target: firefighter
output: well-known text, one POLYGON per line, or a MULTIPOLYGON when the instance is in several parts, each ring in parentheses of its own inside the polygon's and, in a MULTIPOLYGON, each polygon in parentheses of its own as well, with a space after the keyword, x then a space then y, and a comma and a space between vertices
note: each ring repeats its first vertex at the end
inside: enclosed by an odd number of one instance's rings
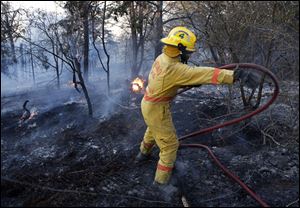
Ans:
POLYGON ((238 79, 243 79, 245 83, 256 81, 245 75, 241 70, 224 70, 212 67, 193 67, 186 64, 189 57, 195 50, 196 37, 193 32, 184 27, 174 27, 169 33, 167 37, 161 39, 162 44, 164 42, 163 53, 157 57, 153 64, 148 77, 148 85, 141 103, 142 112, 147 128, 143 140, 140 145, 140 151, 135 160, 135 164, 148 159, 155 143, 160 151, 155 175, 154 184, 167 184, 170 178, 174 165, 179 144, 175 129, 172 120, 170 109, 170 102, 176 95, 178 89, 184 86, 206 84, 231 84, 238 79))

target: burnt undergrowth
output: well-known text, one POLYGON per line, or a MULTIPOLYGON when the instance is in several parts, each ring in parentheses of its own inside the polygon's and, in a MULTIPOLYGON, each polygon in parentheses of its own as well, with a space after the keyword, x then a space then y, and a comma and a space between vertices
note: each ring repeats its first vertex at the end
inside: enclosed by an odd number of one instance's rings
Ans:
MULTIPOLYGON (((158 156, 158 148, 154 149, 151 159, 141 164, 133 164, 134 158, 139 150, 139 145, 146 128, 139 107, 140 97, 133 99, 137 107, 125 109, 121 107, 129 104, 127 99, 122 105, 109 104, 114 106, 114 110, 105 116, 91 118, 87 116, 85 103, 77 99, 63 98, 55 105, 45 107, 32 97, 30 102, 36 104, 37 114, 31 119, 20 124, 19 119, 22 114, 22 108, 10 108, 15 103, 20 103, 27 96, 23 94, 7 97, 2 101, 9 104, 2 106, 1 123, 1 206, 8 206, 172 206, 182 206, 182 196, 185 196, 190 206, 234 206, 238 207, 259 205, 235 183, 224 175, 211 159, 205 149, 180 148, 173 176, 169 186, 163 190, 152 185, 158 156)), ((297 200, 299 192, 299 161, 297 139, 288 138, 283 135, 266 130, 266 123, 257 118, 215 131, 209 134, 188 139, 183 143, 201 143, 210 146, 221 162, 225 165, 271 206, 299 206, 297 200)), ((224 100, 200 91, 189 91, 176 98, 172 105, 173 120, 179 136, 222 122, 231 117, 221 117, 228 112, 224 100)), ((292 132, 293 126, 281 126, 281 132, 292 132)), ((262 119, 270 115, 282 115, 278 112, 270 111, 262 119)), ((99 99, 96 104, 101 107, 106 99, 99 99)), ((236 114, 231 119, 240 115, 236 114)))

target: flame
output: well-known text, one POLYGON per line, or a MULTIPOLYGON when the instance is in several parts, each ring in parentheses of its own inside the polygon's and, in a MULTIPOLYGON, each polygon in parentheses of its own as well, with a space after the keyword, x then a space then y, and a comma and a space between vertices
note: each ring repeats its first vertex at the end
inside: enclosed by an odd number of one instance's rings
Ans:
POLYGON ((145 80, 142 79, 138 77, 134 79, 131 83, 131 85, 132 91, 136 93, 141 92, 144 90, 144 84, 145 80))
POLYGON ((28 111, 24 111, 23 115, 22 115, 20 119, 19 117, 19 127, 21 127, 23 122, 28 121, 26 120, 30 120, 32 119, 38 115, 38 111, 37 108, 34 107, 31 111, 30 114, 28 111))
POLYGON ((37 109, 33 109, 33 111, 31 113, 29 118, 27 119, 30 120, 34 117, 38 115, 37 109))

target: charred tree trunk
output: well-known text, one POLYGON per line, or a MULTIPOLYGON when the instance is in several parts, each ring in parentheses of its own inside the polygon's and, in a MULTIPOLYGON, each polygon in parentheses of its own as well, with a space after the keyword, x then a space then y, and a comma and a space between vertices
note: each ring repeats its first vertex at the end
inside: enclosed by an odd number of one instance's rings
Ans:
POLYGON ((88 13, 87 8, 86 11, 84 15, 83 26, 84 24, 84 77, 87 82, 88 80, 88 75, 89 59, 89 29, 88 24, 89 26, 88 13))
POLYGON ((137 2, 131 2, 130 7, 130 22, 131 30, 132 52, 132 59, 131 78, 135 78, 139 74, 143 60, 144 52, 144 48, 147 24, 145 23, 144 22, 145 17, 143 12, 146 5, 146 2, 141 2, 135 3, 137 2))
POLYGON ((110 67, 109 69, 110 56, 107 51, 104 39, 105 38, 104 34, 105 30, 104 31, 105 27, 105 22, 106 6, 106 1, 104 1, 103 15, 102 22, 102 43, 105 54, 107 58, 106 67, 107 83, 107 92, 109 96, 110 92, 110 67))
POLYGON ((138 75, 137 60, 138 51, 137 34, 136 12, 135 9, 134 3, 132 0, 130 7, 131 25, 131 31, 132 49, 132 55, 133 53, 132 59, 131 76, 132 79, 138 75))
POLYGON ((88 112, 89 116, 93 117, 93 111, 92 106, 88 92, 81 72, 81 67, 79 62, 77 58, 74 58, 75 65, 75 69, 78 76, 78 78, 80 82, 80 84, 84 93, 84 95, 86 99, 88 107, 88 112))
POLYGON ((13 38, 11 33, 10 32, 9 37, 11 48, 12 56, 14 64, 15 63, 17 63, 16 55, 15 51, 15 47, 13 38))
POLYGON ((24 47, 23 49, 24 45, 25 44, 20 44, 20 49, 21 61, 21 65, 23 69, 25 65, 25 58, 24 55, 25 57, 24 51, 24 47))
POLYGON ((137 66, 137 56, 138 52, 137 43, 137 37, 136 32, 133 32, 132 35, 132 54, 133 52, 132 60, 131 75, 132 78, 137 76, 138 73, 136 72, 138 71, 137 66))
MULTIPOLYGON (((6 25, 8 32, 7 31, 9 41, 10 43, 11 51, 12 55, 12 59, 14 63, 17 63, 16 55, 15 51, 15 47, 13 37, 12 27, 10 23, 9 25, 10 19, 9 21, 7 14, 6 17, 6 25)), ((1 21, 2 23, 2 20, 1 21)))
MULTIPOLYGON (((271 64, 272 54, 273 50, 272 52, 273 46, 274 38, 272 37, 268 46, 267 57, 265 59, 265 65, 268 69, 269 68, 271 64)), ((272 22, 274 25, 275 20, 275 16, 277 8, 277 4, 276 1, 273 7, 272 16, 272 22)))
POLYGON ((59 65, 58 56, 57 58, 59 51, 58 53, 58 48, 57 43, 56 45, 52 39, 51 40, 52 48, 53 58, 55 63, 55 67, 57 82, 57 86, 59 90, 60 88, 60 79, 59 75, 60 77, 59 70, 59 65))
POLYGON ((144 40, 145 42, 144 37, 141 37, 140 43, 141 47, 140 59, 138 67, 138 73, 140 70, 143 62, 144 54, 144 40))
POLYGON ((104 52, 107 58, 106 65, 105 67, 99 51, 99 50, 96 45, 96 41, 95 26, 95 17, 93 14, 92 17, 91 21, 92 25, 92 43, 97 53, 98 58, 102 67, 106 74, 107 82, 107 93, 109 96, 110 92, 110 65, 109 67, 110 60, 110 56, 106 48, 105 39, 105 24, 106 6, 106 2, 105 0, 103 10, 102 23, 101 40, 104 52))
MULTIPOLYGON (((60 88, 60 81, 59 66, 59 62, 57 57, 54 57, 55 63, 55 67, 57 79, 57 86, 59 90, 60 88)), ((56 47, 56 51, 52 51, 55 52, 58 56, 59 50, 58 52, 58 47, 56 47)))
POLYGON ((35 76, 34 67, 33 56, 32 52, 33 53, 32 49, 32 45, 30 42, 30 55, 31 67, 32 73, 33 83, 35 86, 35 76))
POLYGON ((155 49, 154 60, 161 54, 162 50, 162 46, 163 46, 160 40, 162 38, 163 32, 163 22, 162 18, 163 14, 163 1, 159 1, 157 2, 158 4, 156 21, 155 40, 155 49))
POLYGON ((144 27, 148 26, 143 24, 144 17, 143 14, 143 7, 140 6, 142 5, 139 5, 140 7, 138 11, 139 12, 138 17, 138 32, 139 36, 138 47, 137 45, 139 52, 140 50, 140 59, 137 66, 137 76, 139 73, 140 72, 144 57, 144 50, 145 40, 144 27))

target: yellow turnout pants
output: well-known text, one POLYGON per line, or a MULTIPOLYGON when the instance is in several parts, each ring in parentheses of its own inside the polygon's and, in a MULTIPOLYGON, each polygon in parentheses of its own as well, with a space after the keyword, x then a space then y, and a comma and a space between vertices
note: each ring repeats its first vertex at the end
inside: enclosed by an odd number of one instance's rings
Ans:
POLYGON ((160 158, 158 162, 155 177, 155 181, 161 184, 164 184, 168 182, 172 172, 172 169, 174 165, 179 144, 174 126, 172 120, 169 103, 154 103, 148 102, 143 99, 142 102, 142 113, 145 121, 147 125, 147 129, 145 133, 144 138, 140 146, 140 151, 145 155, 149 154, 154 144, 156 143, 160 150, 159 156, 160 158))

